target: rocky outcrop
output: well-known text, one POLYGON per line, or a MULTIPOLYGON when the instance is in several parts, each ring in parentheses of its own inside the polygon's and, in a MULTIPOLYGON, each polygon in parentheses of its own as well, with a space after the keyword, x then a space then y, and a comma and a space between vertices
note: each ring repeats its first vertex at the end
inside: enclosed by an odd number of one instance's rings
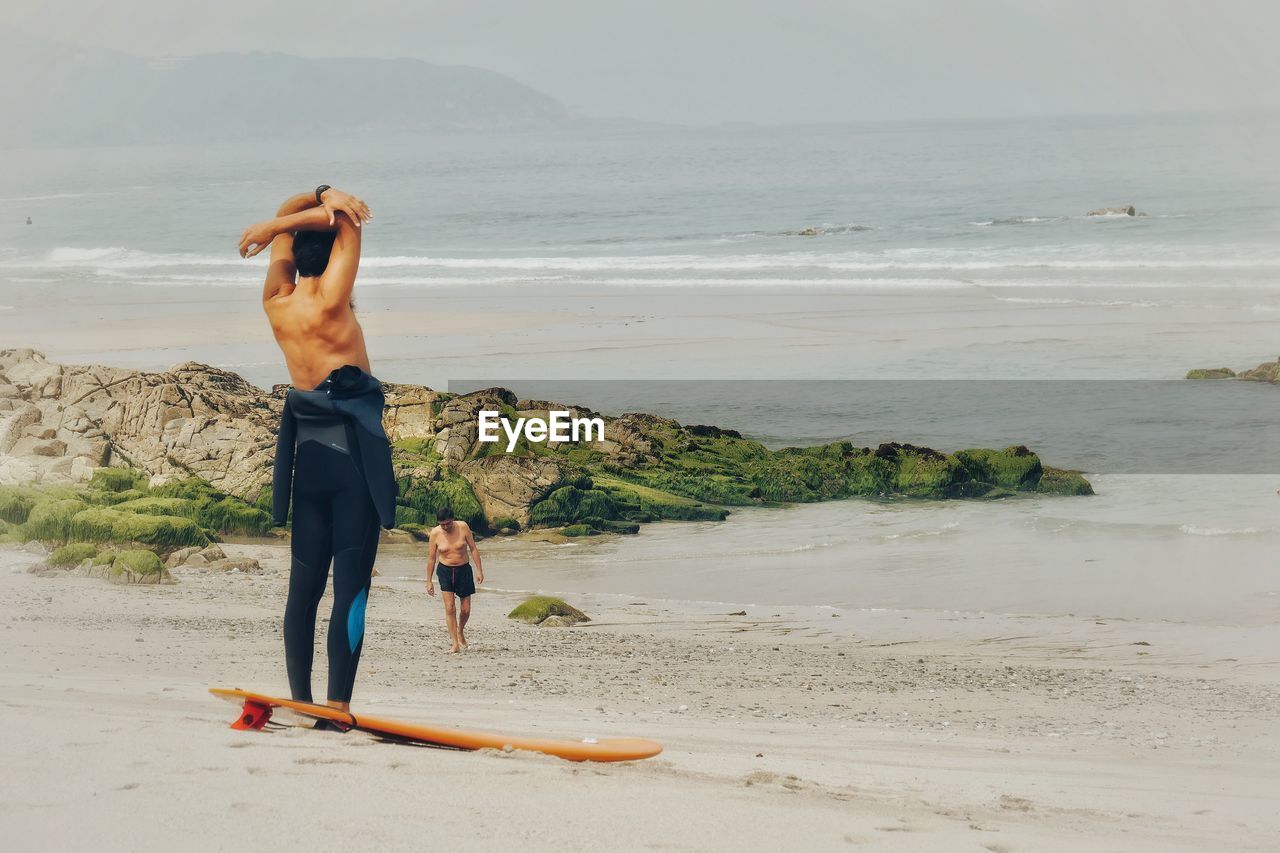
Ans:
POLYGON ((386 410, 384 416, 384 428, 391 441, 409 438, 435 435, 435 407, 448 397, 425 387, 395 383, 384 383, 384 394, 386 398, 386 410))
MULTIPOLYGON (((277 423, 287 384, 263 391, 232 372, 188 362, 160 372, 49 362, 42 353, 31 349, 0 350, 0 484, 76 484, 88 481, 94 470, 108 465, 138 469, 147 473, 150 486, 197 476, 223 492, 254 502, 270 484, 277 423)), ((561 466, 553 459, 528 459, 502 454, 478 458, 476 413, 483 407, 513 411, 518 401, 508 390, 495 388, 458 398, 420 386, 387 382, 384 426, 392 442, 419 441, 421 454, 397 453, 397 476, 405 481, 431 483, 450 473, 469 482, 485 516, 528 525, 528 507, 561 480, 561 466)))
POLYGON ((1194 380, 1219 379, 1232 379, 1272 383, 1280 383, 1280 357, 1276 361, 1264 362, 1252 369, 1245 370, 1238 373, 1229 368, 1194 369, 1189 371, 1184 378, 1194 380))
POLYGON ((164 372, 154 373, 94 365, 65 365, 48 362, 42 354, 30 349, 0 350, 0 484, 34 483, 69 484, 87 481, 96 467, 115 466, 143 469, 154 484, 196 476, 227 492, 253 500, 269 481, 281 401, 232 373, 196 363, 179 364, 164 372))
POLYGON ((1137 211, 1134 205, 1105 207, 1092 210, 1088 212, 1087 216, 1144 216, 1147 214, 1137 211))
MULTIPOLYGON (((839 442, 819 447, 773 450, 736 432, 639 413, 605 418, 583 407, 542 400, 522 400, 501 387, 456 396, 416 385, 385 383, 384 426, 393 443, 393 463, 399 487, 396 526, 420 536, 444 505, 480 530, 557 526, 578 535, 634 532, 636 524, 660 519, 713 520, 725 518, 726 507, 864 496, 934 498, 993 497, 1017 491, 1086 495, 1092 490, 1080 474, 1048 468, 1026 447, 948 454, 909 445, 885 444, 873 450, 839 442), (492 409, 507 418, 546 418, 552 409, 605 421, 604 435, 575 442, 531 442, 522 436, 509 454, 505 436, 498 442, 479 442, 478 412, 492 409)), ((209 545, 202 528, 262 534, 269 523, 258 506, 230 506, 228 495, 254 504, 264 499, 272 477, 276 430, 287 385, 261 390, 234 373, 189 361, 159 372, 53 363, 32 349, 0 350, 0 483, 91 484, 14 521, 79 540, 136 542, 166 548, 209 545)), ((205 558, 210 568, 253 570, 246 566, 205 558)))
POLYGON ((1250 370, 1244 371, 1236 375, 1237 379, 1248 381, 1256 381, 1272 383, 1280 383, 1280 359, 1272 362, 1265 362, 1250 370))
POLYGON ((554 460, 543 457, 520 457, 490 456, 457 463, 456 469, 472 486, 487 519, 494 521, 511 518, 522 527, 527 527, 530 519, 530 508, 564 479, 563 467, 554 460))
POLYGON ((54 551, 45 562, 32 567, 29 571, 40 577, 61 577, 72 576, 102 579, 114 584, 133 585, 171 584, 176 583, 158 555, 152 550, 141 548, 133 548, 116 551, 108 548, 97 552, 92 544, 76 542, 64 545, 54 551))
POLYGON ((1188 372, 1185 378, 1191 380, 1207 380, 1235 378, 1236 374, 1234 370, 1224 367, 1220 368, 1193 369, 1188 372))

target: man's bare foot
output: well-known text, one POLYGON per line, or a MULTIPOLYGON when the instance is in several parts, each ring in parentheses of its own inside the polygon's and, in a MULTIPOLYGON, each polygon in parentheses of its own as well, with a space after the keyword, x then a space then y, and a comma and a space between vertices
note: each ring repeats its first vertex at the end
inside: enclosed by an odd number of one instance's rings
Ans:
POLYGON ((458 653, 462 650, 459 646, 455 644, 448 650, 447 654, 454 654, 458 653))

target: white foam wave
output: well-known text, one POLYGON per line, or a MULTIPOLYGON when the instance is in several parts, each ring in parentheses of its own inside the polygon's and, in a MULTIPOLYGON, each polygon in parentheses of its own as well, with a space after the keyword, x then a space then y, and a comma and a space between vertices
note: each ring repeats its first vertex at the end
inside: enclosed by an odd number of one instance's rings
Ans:
POLYGON ((1196 525, 1185 524, 1180 526, 1180 532, 1189 535, 1214 537, 1223 536, 1241 536, 1254 535, 1269 532, 1265 529, 1252 527, 1242 528, 1201 527, 1196 525))
POLYGON ((997 301, 1019 304, 1046 305, 1073 305, 1093 307, 1133 307, 1146 308, 1157 307, 1159 303, 1147 301, 1113 300, 1093 300, 1068 298, 1004 297, 996 297, 997 301))
POLYGON ((822 542, 818 543, 810 543, 797 546, 790 549, 790 552, 803 552, 807 551, 833 547, 834 543, 828 542, 822 542))
POLYGON ((15 202, 36 201, 53 200, 84 197, 92 194, 87 192, 68 192, 66 193, 58 193, 38 195, 4 197, 0 197, 0 203, 7 202, 15 202))
MULTIPOLYGON (((1280 257, 1204 247, 1148 247, 1145 257, 1129 256, 1095 246, 1062 246, 1020 250, 997 247, 966 249, 905 248, 870 251, 705 254, 482 257, 445 257, 409 255, 367 256, 362 261, 362 269, 402 275, 402 283, 412 283, 405 275, 419 272, 433 276, 441 274, 488 275, 514 280, 523 277, 587 276, 610 283, 628 284, 627 276, 654 276, 655 282, 637 278, 634 283, 661 283, 662 275, 704 276, 708 279, 676 279, 681 284, 714 283, 714 277, 748 276, 772 283, 848 283, 831 275, 864 276, 902 276, 898 284, 909 287, 909 280, 938 273, 930 284, 964 285, 963 276, 974 272, 1279 269, 1280 257), (947 282, 950 273, 960 280, 947 282)), ((225 254, 158 253, 120 247, 86 248, 61 246, 33 259, 4 254, 0 269, 34 271, 76 270, 111 277, 150 272, 189 276, 191 268, 212 268, 260 273, 268 258, 241 259, 231 247, 225 254)))
POLYGON ((246 262, 231 249, 225 257, 212 255, 155 253, 118 247, 89 248, 71 247, 59 247, 51 250, 41 258, 6 260, 1 266, 8 268, 43 269, 84 269, 105 271, 198 266, 244 266, 248 262, 265 267, 266 257, 246 262))
POLYGON ((1020 225, 1052 223, 1067 221, 1067 217, 1057 216, 1053 217, 1028 216, 1024 217, 1015 217, 1000 219, 993 219, 977 221, 972 221, 968 224, 973 226, 984 227, 1007 225, 1020 225))

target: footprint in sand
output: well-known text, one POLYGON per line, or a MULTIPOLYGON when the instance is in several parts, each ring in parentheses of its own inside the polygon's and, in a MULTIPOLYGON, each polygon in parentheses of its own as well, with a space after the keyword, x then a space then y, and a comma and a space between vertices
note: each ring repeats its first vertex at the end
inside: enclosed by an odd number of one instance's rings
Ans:
POLYGON ((998 804, 1002 809, 1014 811, 1029 812, 1034 810, 1034 804, 1028 799, 1011 795, 1005 794, 998 799, 998 804))

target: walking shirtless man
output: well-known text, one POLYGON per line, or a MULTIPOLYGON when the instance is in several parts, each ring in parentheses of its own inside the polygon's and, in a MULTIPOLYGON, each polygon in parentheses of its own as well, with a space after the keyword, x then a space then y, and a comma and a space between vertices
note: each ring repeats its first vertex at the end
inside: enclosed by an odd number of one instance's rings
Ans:
POLYGON ((476 585, 485 582, 482 562, 471 530, 466 522, 454 519, 452 509, 445 507, 437 511, 438 525, 430 531, 427 567, 427 591, 430 596, 435 597, 432 568, 435 565, 435 576, 439 579, 446 620, 452 643, 449 653, 457 653, 468 648, 464 632, 471 610, 471 597, 476 589, 476 585), (469 557, 474 559, 475 565, 474 579, 469 557), (455 612, 455 598, 460 602, 455 612))

